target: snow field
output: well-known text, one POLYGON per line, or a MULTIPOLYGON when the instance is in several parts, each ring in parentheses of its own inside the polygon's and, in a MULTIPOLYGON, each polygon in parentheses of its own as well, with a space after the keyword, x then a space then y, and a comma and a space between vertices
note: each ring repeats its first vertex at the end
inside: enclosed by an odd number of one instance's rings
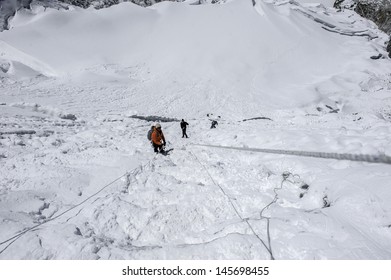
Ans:
POLYGON ((369 56, 382 53, 385 35, 369 22, 348 11, 340 12, 316 4, 260 3, 254 11, 249 2, 240 0, 221 5, 192 6, 180 4, 162 3, 147 9, 125 3, 103 10, 39 11, 18 13, 11 31, 1 33, 0 84, 0 243, 25 229, 45 223, 15 240, 0 245, 0 259, 269 259, 270 255, 260 239, 270 246, 275 259, 390 259, 391 217, 389 182, 391 174, 387 165, 226 150, 200 146, 196 144, 360 154, 390 154, 390 64, 388 59, 370 60, 369 56), (189 121, 188 139, 182 139, 178 121, 161 122, 170 148, 174 149, 169 156, 155 155, 145 136, 153 121, 138 120, 135 116, 156 116, 189 121), (334 31, 351 33, 364 30, 365 36, 346 36, 324 30, 328 25, 335 25, 334 31), (211 119, 219 122, 217 129, 210 129, 211 119), (70 209, 73 209, 50 222, 46 222, 70 209))
MULTIPOLYGON (((217 129, 211 130, 207 119, 190 121, 189 139, 180 139, 179 123, 162 123, 168 141, 175 149, 169 157, 154 156, 144 137, 149 125, 143 121, 114 115, 109 119, 80 121, 62 120, 79 126, 55 126, 54 133, 44 136, 33 135, 21 136, 26 146, 8 143, 6 169, 2 169, 5 178, 19 178, 13 181, 2 181, 9 190, 3 189, 3 239, 25 227, 33 226, 63 211, 92 194, 109 181, 136 167, 127 177, 68 214, 44 225, 37 232, 25 234, 2 254, 2 258, 53 259, 152 259, 206 259, 211 258, 236 259, 267 259, 270 255, 249 228, 236 214, 229 201, 229 196, 242 218, 248 218, 251 225, 263 240, 267 241, 266 220, 260 218, 260 211, 274 199, 275 189, 279 199, 263 212, 263 216, 270 217, 270 232, 274 257, 278 259, 334 259, 389 258, 389 207, 386 203, 388 171, 387 166, 360 163, 221 150, 212 150, 190 145, 199 142, 227 144, 227 140, 235 146, 261 146, 268 142, 275 121, 257 120, 244 122, 220 121, 217 129), (296 174, 281 185, 284 171, 296 174), (44 147, 31 145, 36 138, 41 139, 44 147), (26 251, 19 247, 26 242, 33 245, 26 251), (26 170, 21 174, 15 174, 19 170, 26 170), (306 184, 310 185, 308 189, 301 188, 306 184), (228 197, 223 194, 218 186, 224 190, 228 197), (330 203, 330 207, 325 207, 325 202, 330 203), (5 201, 13 201, 11 206, 5 201)), ((323 132, 318 140, 313 131, 309 134, 305 128, 286 129, 283 125, 277 134, 283 141, 268 144, 272 147, 296 144, 301 135, 307 135, 305 146, 318 146, 321 138, 327 143, 336 137, 323 132)), ((10 105, 10 110, 30 110, 31 114, 41 114, 43 118, 56 119, 58 116, 33 111, 32 107, 19 108, 10 105)), ((25 123, 23 129, 32 129, 31 124, 37 121, 24 112, 25 123)), ((355 131, 347 129, 349 135, 355 131)))

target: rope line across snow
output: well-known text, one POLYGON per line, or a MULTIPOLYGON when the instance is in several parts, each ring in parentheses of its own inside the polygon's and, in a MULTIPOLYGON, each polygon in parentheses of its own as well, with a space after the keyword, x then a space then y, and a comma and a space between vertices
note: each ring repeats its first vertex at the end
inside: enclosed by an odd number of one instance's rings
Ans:
POLYGON ((1 242, 0 241, 0 245, 3 245, 9 242, 10 242, 5 248, 0 251, 0 255, 1 254, 13 243, 22 236, 28 232, 29 232, 39 227, 60 217, 64 215, 74 209, 80 206, 95 196, 102 192, 102 191, 121 179, 126 176, 128 176, 133 173, 138 169, 142 168, 150 163, 150 160, 147 164, 140 166, 142 167, 137 167, 132 170, 125 173, 119 177, 107 184, 101 188, 96 192, 85 199, 79 203, 73 206, 59 214, 36 225, 32 227, 28 228, 17 234, 1 242))
POLYGON ((11 237, 4 241, 0 242, 0 245, 2 245, 12 240, 14 241, 12 242, 2 250, 1 249, 0 254, 4 252, 11 244, 23 235, 30 231, 39 227, 62 216, 67 213, 74 209, 83 204, 87 201, 101 192, 105 189, 119 180, 128 174, 128 172, 126 172, 126 173, 109 183, 96 192, 85 199, 79 203, 73 206, 61 213, 36 225, 27 229, 26 229, 19 233, 11 237))
POLYGON ((199 146, 215 148, 228 149, 244 151, 261 152, 263 153, 280 154, 299 156, 320 158, 342 160, 346 160, 364 162, 376 163, 391 164, 391 157, 384 154, 374 155, 362 154, 334 153, 318 152, 302 151, 292 150, 270 149, 251 148, 241 147, 235 147, 214 145, 198 144, 192 144, 195 146, 199 146))
POLYGON ((279 198, 278 193, 277 191, 282 189, 285 182, 290 180, 287 179, 292 176, 293 177, 300 177, 297 175, 295 175, 289 172, 284 172, 282 175, 283 178, 279 187, 274 188, 273 192, 274 190, 275 195, 272 201, 263 208, 260 212, 260 219, 266 219, 267 223, 267 230, 268 242, 270 250, 271 252, 272 250, 271 242, 270 225, 270 221, 272 218, 263 215, 263 212, 278 201, 279 198))
POLYGON ((216 182, 210 174, 209 172, 194 153, 190 152, 190 153, 198 162, 208 175, 211 180, 215 186, 217 186, 228 200, 230 204, 239 218, 248 225, 248 226, 254 235, 262 244, 266 249, 270 255, 271 260, 275 259, 271 250, 270 242, 269 227, 269 220, 267 220, 268 222, 268 240, 269 246, 267 246, 260 236, 256 233, 254 229, 249 222, 249 220, 242 217, 241 215, 232 201, 230 197, 221 186, 217 183, 216 182))

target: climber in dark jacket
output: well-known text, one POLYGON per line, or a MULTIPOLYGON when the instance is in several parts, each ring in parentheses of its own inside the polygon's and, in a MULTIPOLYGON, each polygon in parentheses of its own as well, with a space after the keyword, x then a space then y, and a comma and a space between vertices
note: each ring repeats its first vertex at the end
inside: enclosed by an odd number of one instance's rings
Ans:
POLYGON ((215 120, 213 120, 211 124, 211 129, 214 128, 216 128, 216 125, 218 125, 218 122, 215 120))
POLYGON ((187 124, 188 125, 189 125, 188 123, 184 121, 184 120, 183 118, 180 124, 182 131, 182 138, 186 137, 187 139, 188 137, 186 133, 187 124))

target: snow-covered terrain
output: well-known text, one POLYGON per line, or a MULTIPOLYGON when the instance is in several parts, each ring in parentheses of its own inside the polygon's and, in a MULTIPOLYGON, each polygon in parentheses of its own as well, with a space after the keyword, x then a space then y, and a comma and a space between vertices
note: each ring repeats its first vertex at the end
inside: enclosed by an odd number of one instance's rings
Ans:
POLYGON ((0 34, 0 259, 391 259, 391 167, 386 164, 261 153, 201 146, 208 145, 352 154, 391 155, 391 64, 383 47, 387 38, 373 23, 348 10, 338 12, 332 8, 332 1, 289 1, 269 2, 232 0, 220 5, 191 5, 194 1, 182 3, 163 2, 147 8, 125 3, 99 10, 76 8, 66 11, 35 7, 30 11, 20 10, 11 22, 12 28, 0 34), (155 154, 145 135, 155 119, 160 119, 171 153, 167 156, 155 154), (178 120, 184 118, 189 124, 188 139, 182 139, 178 120), (211 120, 218 120, 217 129, 210 129, 211 120), (370 59, 381 54, 381 59, 370 59))

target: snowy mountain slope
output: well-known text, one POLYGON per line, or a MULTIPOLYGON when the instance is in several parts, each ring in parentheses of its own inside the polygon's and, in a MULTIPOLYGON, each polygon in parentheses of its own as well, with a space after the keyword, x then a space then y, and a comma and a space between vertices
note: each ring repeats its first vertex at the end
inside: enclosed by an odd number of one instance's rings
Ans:
POLYGON ((311 3, 261 3, 254 9, 251 4, 240 0, 217 6, 164 3, 146 9, 127 3, 101 10, 40 11, 15 17, 12 30, 1 33, 0 158, 0 259, 212 259, 391 259, 391 216, 389 184, 391 173, 388 165, 227 150, 201 146, 196 144, 360 154, 391 154, 390 63, 388 59, 372 60, 369 56, 384 52, 385 35, 372 24, 349 10, 339 13, 331 8, 311 3), (145 135, 152 122, 138 117, 157 116, 174 119, 185 118, 189 123, 189 139, 182 139, 178 121, 161 122, 170 148, 175 148, 169 156, 154 155, 145 135), (45 223, 15 239, 6 240, 43 222, 45 223), (219 122, 217 129, 209 129, 212 118, 219 122))
MULTIPOLYGON (((79 9, 67 12, 51 10, 41 13, 31 22, 16 18, 12 32, 3 32, 0 37, 4 42, 34 58, 54 70, 53 74, 62 77, 77 77, 90 73, 90 79, 113 79, 110 67, 128 69, 120 78, 134 76, 143 80, 144 92, 158 87, 163 90, 152 97, 159 100, 168 94, 176 94, 175 98, 195 99, 212 112, 218 108, 209 108, 213 102, 204 103, 205 99, 223 98, 222 102, 227 102, 236 105, 223 110, 249 114, 247 105, 238 108, 237 104, 254 104, 251 110, 273 106, 295 107, 307 105, 323 98, 322 94, 315 91, 313 85, 335 74, 341 75, 354 73, 358 75, 364 71, 379 71, 383 74, 388 65, 385 61, 375 62, 368 57, 382 52, 380 44, 365 42, 365 38, 354 37, 350 40, 327 31, 310 19, 284 5, 280 7, 259 3, 259 9, 267 12, 263 17, 253 9, 250 1, 233 1, 225 5, 196 6, 164 2, 147 9, 126 2, 103 10, 87 10, 79 9), (231 19, 228 21, 215 21, 216 17, 231 19), (183 97, 183 89, 190 96, 183 97)), ((321 10, 312 14, 339 26, 339 14, 328 16, 321 10)), ((155 109, 171 114, 178 109, 178 103, 163 103, 155 109)), ((353 27, 343 26, 348 29, 370 29, 364 22, 353 27)), ((5 51, 5 58, 12 57, 12 53, 5 51)), ((46 75, 39 67, 33 69, 46 75)), ((383 40, 384 35, 375 30, 383 40)), ((192 114, 198 113, 191 109, 192 114)))

